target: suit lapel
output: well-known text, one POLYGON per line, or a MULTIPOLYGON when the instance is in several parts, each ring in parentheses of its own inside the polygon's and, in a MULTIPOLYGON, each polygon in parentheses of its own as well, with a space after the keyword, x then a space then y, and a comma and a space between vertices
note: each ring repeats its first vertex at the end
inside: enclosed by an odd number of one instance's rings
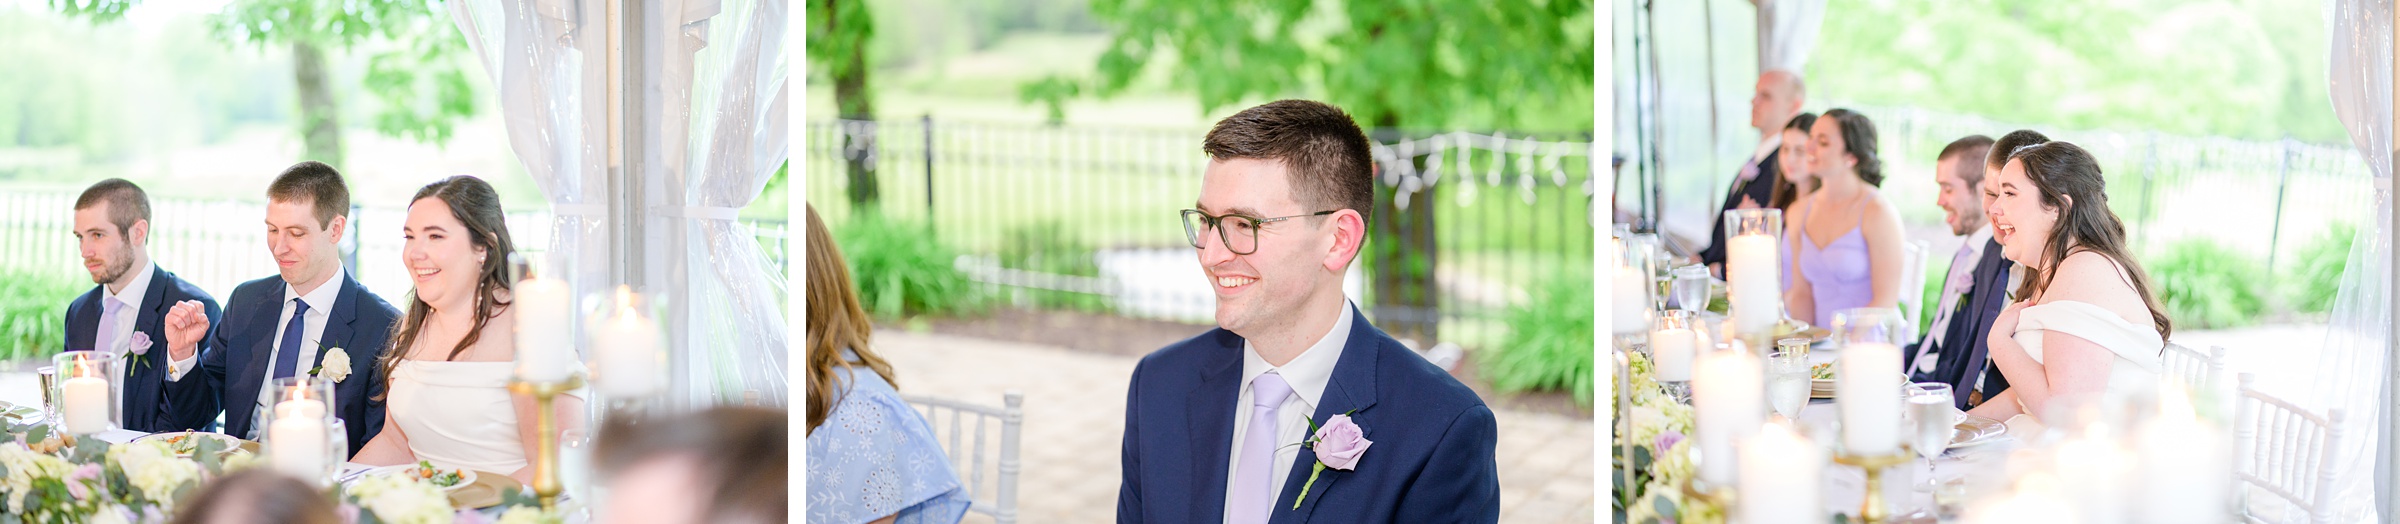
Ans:
MULTIPOLYGON (((153 418, 157 410, 156 399, 161 398, 159 391, 163 377, 160 370, 164 365, 167 342, 163 335, 163 316, 176 302, 166 294, 175 276, 158 268, 145 291, 143 304, 137 306, 136 333, 146 334, 153 342, 150 350, 143 355, 129 355, 128 391, 123 402, 124 417, 129 427, 137 420, 147 421, 153 418)), ((149 424, 145 421, 140 428, 149 429, 149 424)))
POLYGON ((1989 398, 1988 394, 1976 398, 1978 379, 1987 373, 1988 361, 1988 336, 1998 310, 2005 307, 2007 271, 2011 263, 2000 256, 2001 247, 1996 240, 1987 241, 1983 260, 1979 262, 1972 302, 1963 309, 1972 316, 1952 319, 1953 324, 1963 323, 1969 328, 1963 332, 1969 339, 1965 347, 1971 348, 1964 368, 1960 371, 1958 388, 1969 392, 1969 399, 1989 398))
MULTIPOLYGON (((329 311, 328 321, 319 340, 318 348, 328 350, 335 347, 349 347, 357 342, 351 339, 356 332, 353 325, 357 318, 355 307, 359 300, 356 296, 355 281, 344 277, 343 285, 329 311)), ((298 372, 304 373, 321 365, 327 351, 319 350, 314 356, 310 364, 301 368, 298 372)))
POLYGON ((247 341, 247 353, 243 355, 242 367, 230 390, 223 392, 224 407, 227 411, 227 430, 240 437, 256 422, 252 417, 257 407, 257 397, 263 389, 274 346, 276 324, 282 321, 281 302, 282 290, 269 289, 245 308, 262 314, 252 314, 246 333, 256 334, 247 341))
MULTIPOLYGON (((1361 315, 1353 311, 1352 330, 1319 405, 1309 420, 1320 426, 1333 416, 1346 413, 1371 437, 1373 415, 1366 410, 1376 404, 1380 346, 1389 340, 1373 327, 1361 315)), ((1288 523, 1307 523, 1315 508, 1331 494, 1335 482, 1352 472, 1329 468, 1318 474, 1314 484, 1308 482, 1317 460, 1312 448, 1304 446, 1296 457, 1269 522, 1288 523), (1308 492, 1304 499, 1300 495, 1304 487, 1308 492), (1299 502, 1294 510, 1293 501, 1299 502)), ((1360 466, 1370 462, 1362 457, 1360 466)))
POLYGON ((1233 426, 1241 379, 1239 369, 1241 345, 1239 337, 1230 335, 1216 338, 1222 347, 1212 355, 1222 355, 1221 360, 1207 364, 1202 371, 1202 380, 1187 399, 1186 412, 1193 458, 1191 474, 1196 481, 1189 522, 1219 522, 1223 520, 1224 503, 1233 426))

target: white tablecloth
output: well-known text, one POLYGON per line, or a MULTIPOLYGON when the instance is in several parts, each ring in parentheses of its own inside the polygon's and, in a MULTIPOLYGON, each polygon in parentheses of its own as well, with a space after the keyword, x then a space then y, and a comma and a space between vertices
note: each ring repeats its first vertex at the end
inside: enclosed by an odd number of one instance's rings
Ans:
MULTIPOLYGON (((1968 493, 1987 493, 2001 488, 2005 481, 2005 457, 2019 445, 2013 438, 2003 435, 1990 442, 1950 450, 1934 462, 1935 477, 1947 481, 1955 479, 1965 482, 1968 493)), ((1900 516, 1922 511, 1932 512, 1934 500, 1932 490, 1920 491, 1910 487, 1925 482, 1925 463, 1921 460, 1895 467, 1883 475, 1884 500, 1890 505, 1890 514, 1900 516)), ((1823 479, 1824 508, 1830 512, 1850 515, 1855 518, 1861 507, 1866 487, 1864 473, 1860 468, 1830 463, 1823 479)), ((1839 417, 1836 400, 1814 398, 1801 412, 1797 422, 1818 443, 1835 443, 1839 437, 1835 426, 1839 417)), ((1810 352, 1811 364, 1833 362, 1836 351, 1819 350, 1810 352)))

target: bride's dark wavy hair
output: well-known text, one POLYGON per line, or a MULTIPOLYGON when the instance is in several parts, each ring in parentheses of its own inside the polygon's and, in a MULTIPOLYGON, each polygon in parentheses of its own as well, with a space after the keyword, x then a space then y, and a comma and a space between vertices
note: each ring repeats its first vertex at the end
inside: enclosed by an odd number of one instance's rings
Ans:
POLYGON ((2096 159, 2086 150, 2070 142, 2054 141, 2019 148, 2008 154, 2009 161, 2020 163, 2045 209, 2057 210, 2059 216, 2048 235, 2040 269, 2027 268, 2030 272, 2020 285, 2016 296, 2030 297, 2049 287, 2058 265, 2075 252, 2090 251, 2106 257, 2123 267, 2131 285, 2141 296, 2162 339, 2172 334, 2172 323, 2161 304, 2148 287, 2145 273, 2129 253, 2124 223, 2108 208, 2104 177, 2096 159))
MULTIPOLYGON (((473 324, 444 359, 453 359, 475 344, 490 320, 505 311, 511 302, 499 296, 514 285, 509 279, 508 262, 514 248, 496 192, 489 184, 477 178, 462 175, 450 177, 423 187, 410 201, 412 206, 429 198, 438 199, 448 206, 453 217, 467 229, 467 236, 472 245, 485 251, 485 257, 477 271, 473 324)), ((412 347, 432 308, 411 290, 405 315, 397 322, 377 368, 381 372, 387 396, 393 373, 412 347)))

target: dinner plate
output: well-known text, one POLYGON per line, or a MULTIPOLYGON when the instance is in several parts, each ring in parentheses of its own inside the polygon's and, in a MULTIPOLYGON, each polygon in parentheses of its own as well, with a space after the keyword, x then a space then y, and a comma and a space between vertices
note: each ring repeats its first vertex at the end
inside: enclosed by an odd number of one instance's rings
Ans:
POLYGON ((176 449, 177 439, 181 437, 196 438, 209 438, 217 440, 222 446, 222 452, 229 452, 239 448, 242 443, 240 439, 225 434, 208 432, 172 432, 150 434, 135 438, 132 442, 157 441, 164 443, 180 457, 189 457, 191 452, 176 449))
POLYGON ((1955 449, 1993 442, 2006 435, 2007 428, 2002 422, 1982 417, 1967 415, 1960 413, 1961 421, 1957 424, 1948 448, 1955 449))
MULTIPOLYGON (((419 467, 415 464, 403 464, 375 468, 360 475, 362 478, 366 476, 388 475, 405 476, 412 474, 414 469, 419 467)), ((459 469, 461 480, 454 485, 441 488, 446 492, 457 491, 475 483, 479 475, 473 470, 459 469)))

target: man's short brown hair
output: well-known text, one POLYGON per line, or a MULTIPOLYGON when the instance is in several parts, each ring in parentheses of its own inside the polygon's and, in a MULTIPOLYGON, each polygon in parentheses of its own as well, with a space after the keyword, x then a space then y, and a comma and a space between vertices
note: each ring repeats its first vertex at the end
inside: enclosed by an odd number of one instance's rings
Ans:
POLYGON ((1309 208, 1300 211, 1309 213, 1338 209, 1354 209, 1366 223, 1373 207, 1373 164, 1368 138, 1352 118, 1339 108, 1325 103, 1302 100, 1281 100, 1250 108, 1220 121, 1205 135, 1203 149, 1213 160, 1254 159, 1280 161, 1286 169, 1294 200, 1309 208))
POLYGON ((330 228, 331 220, 337 216, 347 216, 350 209, 350 198, 343 176, 331 166, 315 161, 303 161, 289 167, 275 178, 268 189, 267 194, 271 202, 299 202, 305 199, 313 203, 314 215, 319 219, 321 228, 330 228))
POLYGON ((1970 186, 1979 185, 1986 174, 1985 161, 1995 141, 1983 135, 1977 134, 1958 139, 1950 143, 1937 155, 1937 161, 1955 159, 1962 160, 1955 163, 1954 170, 1955 175, 1970 186))
POLYGON ((2003 167, 2014 152, 2028 146, 2043 144, 2051 141, 2046 135, 2029 129, 2021 129, 2009 133, 1998 139, 1989 151, 1985 164, 1991 168, 1996 169, 2003 167))
POLYGON ((73 209, 82 211, 105 201, 109 204, 109 221, 120 230, 120 235, 129 235, 129 228, 137 222, 151 219, 151 208, 145 191, 131 182, 117 178, 112 178, 93 184, 78 197, 73 209))

